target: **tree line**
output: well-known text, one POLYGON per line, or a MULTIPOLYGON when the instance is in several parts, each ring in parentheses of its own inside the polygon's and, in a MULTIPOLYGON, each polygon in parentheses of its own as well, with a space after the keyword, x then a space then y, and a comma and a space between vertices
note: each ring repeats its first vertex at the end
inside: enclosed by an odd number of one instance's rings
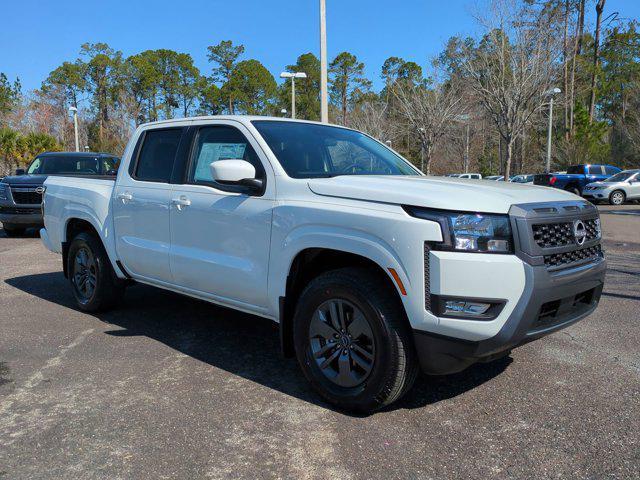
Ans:
MULTIPOLYGON (((606 0, 494 0, 477 20, 481 33, 476 37, 455 36, 450 38, 441 54, 424 65, 398 57, 389 57, 381 67, 382 90, 374 91, 364 63, 352 52, 340 52, 329 65, 330 121, 359 129, 389 144, 429 174, 454 171, 479 171, 484 174, 536 173, 544 168, 549 102, 555 86, 563 92, 555 95, 553 169, 562 169, 570 164, 605 162, 627 167, 640 165, 640 36, 636 20, 626 20, 606 11, 606 0), (595 12, 595 25, 588 25, 585 19, 589 8, 595 12)), ((284 116, 283 109, 290 110, 290 78, 278 86, 273 74, 257 59, 246 58, 245 47, 227 39, 207 48, 208 70, 200 71, 190 54, 167 49, 147 50, 127 57, 105 43, 82 44, 77 59, 64 62, 50 73, 39 89, 24 95, 18 80, 12 82, 0 72, 0 157, 5 171, 29 161, 39 150, 74 149, 73 126, 68 110, 71 105, 79 110, 81 146, 121 154, 132 129, 140 123, 196 115, 239 114, 284 116)), ((313 53, 304 53, 284 69, 308 74, 306 79, 296 79, 297 118, 319 120, 320 61, 313 53)))

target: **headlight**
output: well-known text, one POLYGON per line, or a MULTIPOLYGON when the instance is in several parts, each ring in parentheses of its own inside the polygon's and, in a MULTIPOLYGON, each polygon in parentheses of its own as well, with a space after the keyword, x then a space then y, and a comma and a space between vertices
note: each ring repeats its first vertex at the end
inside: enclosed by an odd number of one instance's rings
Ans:
POLYGON ((439 212, 410 207, 406 211, 416 217, 437 221, 442 226, 443 242, 436 245, 436 249, 482 253, 513 253, 513 243, 509 217, 505 215, 459 212, 439 212))
POLYGON ((512 251, 511 232, 509 221, 507 216, 500 216, 494 215, 461 213, 459 214, 448 214, 451 230, 451 242, 454 250, 485 252, 492 252, 507 253, 512 251))
POLYGON ((7 192, 7 184, 0 182, 0 200, 6 200, 8 199, 7 192))

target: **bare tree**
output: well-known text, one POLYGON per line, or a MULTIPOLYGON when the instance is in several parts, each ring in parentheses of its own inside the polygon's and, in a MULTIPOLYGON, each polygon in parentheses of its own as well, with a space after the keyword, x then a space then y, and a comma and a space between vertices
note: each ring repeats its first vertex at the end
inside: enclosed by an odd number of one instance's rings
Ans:
POLYGON ((569 62, 569 21, 571 14, 571 9, 570 0, 565 0, 564 5, 564 11, 563 20, 564 24, 563 41, 563 84, 564 106, 564 121, 563 123, 565 139, 568 139, 569 135, 569 87, 569 70, 568 66, 569 62))
POLYGON ((396 123, 391 120, 388 115, 388 105, 380 101, 366 101, 359 105, 350 113, 349 122, 349 127, 362 131, 382 142, 394 141, 398 134, 396 123))
POLYGON ((562 35, 556 31, 561 22, 546 13, 532 9, 525 9, 513 0, 497 0, 492 3, 492 18, 480 19, 486 32, 479 44, 467 46, 462 61, 462 67, 470 81, 470 85, 477 95, 504 142, 505 150, 504 174, 507 178, 510 173, 516 139, 522 135, 533 116, 541 112, 546 102, 546 93, 551 87, 559 62, 559 55, 562 51, 562 35))
POLYGON ((444 84, 440 83, 429 84, 425 82, 418 84, 410 82, 399 82, 393 89, 393 93, 396 99, 400 117, 404 118, 419 140, 422 154, 422 168, 425 174, 430 174, 432 156, 436 146, 449 130, 456 119, 462 112, 461 96, 453 83, 444 84))

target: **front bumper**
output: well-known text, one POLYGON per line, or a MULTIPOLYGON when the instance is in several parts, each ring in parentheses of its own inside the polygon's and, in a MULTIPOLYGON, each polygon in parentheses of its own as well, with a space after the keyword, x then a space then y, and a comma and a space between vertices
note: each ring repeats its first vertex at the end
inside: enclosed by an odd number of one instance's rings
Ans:
POLYGON ((607 200, 609 197, 610 192, 607 190, 603 190, 599 189, 601 190, 584 190, 582 196, 587 199, 600 200, 607 200))
POLYGON ((43 216, 40 206, 4 206, 0 206, 0 222, 8 224, 14 224, 25 228, 32 227, 40 227, 44 226, 43 216))
POLYGON ((469 341, 422 331, 414 330, 414 339, 421 366, 425 373, 434 374, 448 374, 458 372, 478 361, 487 361, 502 356, 515 347, 559 330, 573 324, 592 313, 597 306, 603 289, 606 267, 606 262, 603 257, 594 262, 571 269, 551 273, 543 266, 533 266, 525 264, 526 292, 522 297, 498 334, 488 339, 479 341, 469 341))

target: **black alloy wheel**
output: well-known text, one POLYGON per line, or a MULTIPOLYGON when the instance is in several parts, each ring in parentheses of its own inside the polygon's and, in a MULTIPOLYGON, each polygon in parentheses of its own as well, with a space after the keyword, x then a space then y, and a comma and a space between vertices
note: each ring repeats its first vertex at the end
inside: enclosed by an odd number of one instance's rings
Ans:
POLYGON ((341 387, 356 387, 365 381, 373 369, 375 357, 375 344, 371 327, 361 310, 352 303, 346 300, 337 298, 326 301, 317 308, 310 323, 309 332, 309 346, 311 354, 322 373, 331 381, 341 387))
POLYGON ((94 295, 97 283, 97 268, 95 259, 91 251, 85 247, 81 247, 76 252, 73 264, 72 278, 72 282, 79 300, 85 303, 89 302, 94 295))

